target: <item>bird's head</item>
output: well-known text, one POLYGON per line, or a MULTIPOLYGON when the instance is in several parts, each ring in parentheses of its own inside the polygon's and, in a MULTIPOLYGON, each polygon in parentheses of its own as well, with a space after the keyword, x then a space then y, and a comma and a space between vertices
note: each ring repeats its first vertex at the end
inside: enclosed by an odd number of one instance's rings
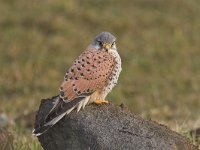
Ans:
POLYGON ((99 50, 104 50, 108 52, 111 48, 111 50, 116 50, 116 46, 115 41, 116 41, 116 37, 111 34, 112 33, 107 32, 103 32, 101 33, 98 35, 97 35, 92 44, 92 46, 99 50))

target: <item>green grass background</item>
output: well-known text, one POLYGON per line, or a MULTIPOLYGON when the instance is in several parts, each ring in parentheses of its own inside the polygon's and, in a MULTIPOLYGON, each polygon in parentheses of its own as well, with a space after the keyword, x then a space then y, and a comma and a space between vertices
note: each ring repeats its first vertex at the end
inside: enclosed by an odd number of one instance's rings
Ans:
MULTIPOLYGON (((31 112, 37 110, 41 98, 47 98, 58 94, 58 89, 63 79, 65 73, 74 60, 87 46, 96 35, 103 31, 108 31, 114 34, 117 38, 117 47, 122 59, 122 65, 123 69, 117 86, 107 98, 115 104, 125 103, 131 111, 145 118, 150 118, 169 127, 174 130, 183 133, 195 128, 200 127, 200 35, 200 0, 194 0, 94 0, 60 0, 56 1, 50 0, 1 0, 0 3, 0 101, 0 112, 5 113, 10 118, 14 118, 18 115, 25 112, 31 112)), ((9 130, 14 136, 14 145, 15 149, 32 149, 30 150, 42 149, 36 138, 32 137, 30 129, 23 128, 20 124, 9 125, 9 130)))

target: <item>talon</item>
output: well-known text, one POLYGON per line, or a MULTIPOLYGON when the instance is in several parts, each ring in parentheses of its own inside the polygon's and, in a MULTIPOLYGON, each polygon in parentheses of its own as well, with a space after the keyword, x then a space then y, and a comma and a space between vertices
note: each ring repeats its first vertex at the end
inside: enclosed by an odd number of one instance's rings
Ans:
POLYGON ((101 104, 108 104, 109 102, 105 100, 97 100, 93 102, 98 105, 101 104))

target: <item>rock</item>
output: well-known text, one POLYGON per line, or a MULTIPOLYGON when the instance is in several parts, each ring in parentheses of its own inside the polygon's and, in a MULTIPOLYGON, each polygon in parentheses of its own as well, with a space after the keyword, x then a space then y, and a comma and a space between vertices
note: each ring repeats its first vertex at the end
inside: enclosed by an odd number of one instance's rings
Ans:
POLYGON ((0 128, 0 150, 13 150, 14 149, 13 146, 13 137, 10 132, 9 132, 5 129, 4 128, 0 128))
MULTIPOLYGON (((42 146, 45 150, 82 150, 86 149, 103 150, 108 150, 112 149, 121 150, 169 150, 173 149, 180 150, 194 150, 198 148, 191 144, 186 138, 164 126, 152 121, 148 121, 141 118, 127 111, 118 106, 111 104, 98 106, 96 105, 88 105, 85 109, 78 112, 74 111, 70 114, 62 119, 55 125, 45 133, 38 137, 39 140, 42 146)), ((44 117, 51 108, 53 106, 52 101, 57 97, 54 97, 51 99, 42 100, 39 110, 36 116, 36 120, 35 125, 36 127, 44 118, 44 117)))

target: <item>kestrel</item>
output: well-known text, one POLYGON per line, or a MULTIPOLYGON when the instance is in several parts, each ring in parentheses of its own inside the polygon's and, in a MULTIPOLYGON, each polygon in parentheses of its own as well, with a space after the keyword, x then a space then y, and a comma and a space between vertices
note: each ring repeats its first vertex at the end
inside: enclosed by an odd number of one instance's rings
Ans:
POLYGON ((117 51, 115 40, 116 41, 115 36, 108 32, 103 32, 96 36, 94 40, 79 57, 75 60, 73 64, 68 70, 61 85, 60 89, 60 93, 59 97, 41 125, 33 130, 34 135, 38 136, 46 131, 55 124, 62 118, 76 108, 78 112, 88 104, 93 102, 97 104, 108 103, 105 99, 107 95, 113 88, 117 83, 119 75, 121 71, 121 59, 117 51))

